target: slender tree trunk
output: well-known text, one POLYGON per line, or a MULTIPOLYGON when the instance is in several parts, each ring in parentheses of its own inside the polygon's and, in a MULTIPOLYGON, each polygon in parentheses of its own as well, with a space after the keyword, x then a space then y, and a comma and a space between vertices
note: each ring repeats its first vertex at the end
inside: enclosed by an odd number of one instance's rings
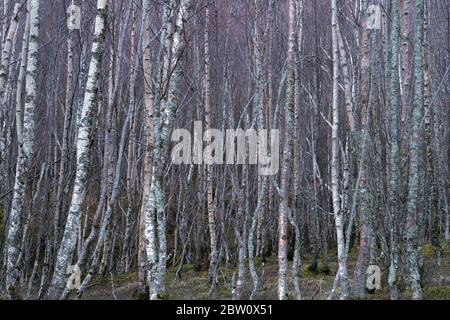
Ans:
POLYGON ((279 226, 278 253, 279 274, 278 285, 278 300, 284 300, 288 299, 288 283, 287 278, 288 268, 287 257, 288 235, 288 213, 289 215, 288 198, 289 165, 291 158, 291 137, 293 132, 294 124, 293 114, 294 112, 295 88, 295 72, 296 28, 296 9, 294 0, 289 0, 289 31, 288 46, 287 69, 287 81, 285 110, 285 125, 284 144, 280 187, 281 189, 281 199, 279 207, 279 216, 278 220, 279 226))
POLYGON ((74 189, 67 219, 61 244, 58 251, 55 268, 50 287, 47 294, 47 298, 52 299, 58 299, 64 289, 67 276, 66 272, 76 245, 82 207, 86 193, 86 185, 90 163, 89 149, 92 120, 93 111, 97 102, 97 93, 99 84, 100 70, 104 49, 104 42, 106 30, 107 6, 107 0, 97 0, 97 13, 95 21, 94 41, 92 47, 91 57, 85 95, 78 128, 78 135, 76 144, 77 156, 77 163, 74 189))
POLYGON ((30 35, 28 41, 27 67, 26 82, 26 94, 25 105, 23 115, 22 141, 18 148, 19 155, 17 160, 13 199, 11 207, 6 249, 7 258, 6 273, 6 289, 9 294, 14 295, 16 290, 18 271, 17 259, 19 254, 20 245, 19 241, 20 231, 20 222, 25 214, 24 209, 25 191, 27 178, 27 174, 34 153, 35 123, 35 114, 37 102, 36 82, 37 80, 38 50, 39 28, 39 0, 31 0, 29 4, 30 20, 30 35))
POLYGON ((439 208, 438 201, 435 164, 436 158, 440 158, 434 148, 437 144, 433 142, 432 133, 432 121, 434 114, 431 104, 431 72, 429 62, 429 45, 428 20, 425 13, 424 15, 424 26, 423 53, 424 99, 424 110, 425 116, 424 120, 425 130, 425 139, 427 163, 427 174, 429 189, 429 232, 432 246, 440 251, 439 234, 439 208))
MULTIPOLYGON (((8 28, 8 32, 4 41, 2 51, 0 70, 0 101, 3 101, 3 98, 8 81, 9 76, 10 76, 8 72, 9 70, 10 61, 13 50, 14 39, 18 29, 19 16, 19 12, 21 5, 19 1, 17 1, 14 7, 12 17, 8 28)), ((1 107, 1 114, 5 113, 4 112, 5 107, 3 104, 1 107)))
MULTIPOLYGON (((150 9, 149 0, 143 0, 143 11, 142 15, 143 29, 143 74, 144 88, 145 120, 145 137, 146 145, 144 154, 143 175, 143 181, 142 202, 139 214, 139 230, 138 259, 139 281, 139 295, 145 295, 147 291, 148 287, 147 279, 149 270, 147 263, 148 258, 146 254, 146 246, 145 242, 149 235, 145 234, 146 205, 148 201, 150 193, 150 187, 152 176, 152 169, 153 161, 152 157, 153 141, 153 118, 154 96, 152 85, 152 65, 150 47, 151 32, 150 15, 150 9)), ((154 232, 150 233, 153 237, 154 232)))
POLYGON ((398 262, 398 219, 397 217, 400 207, 398 203, 399 199, 400 159, 399 140, 399 124, 400 104, 399 97, 400 93, 399 76, 399 48, 400 44, 399 33, 399 0, 392 1, 392 19, 391 42, 391 48, 389 56, 389 106, 387 112, 389 146, 388 161, 388 206, 390 222, 389 229, 389 262, 390 260, 388 281, 390 293, 390 297, 393 301, 398 299, 397 279, 398 262))
POLYGON ((347 264, 347 259, 345 251, 345 246, 343 218, 340 202, 339 179, 340 166, 339 157, 339 109, 338 93, 339 69, 338 28, 337 27, 338 22, 337 9, 338 11, 336 0, 331 0, 332 16, 332 34, 333 68, 333 88, 332 111, 333 118, 332 133, 332 151, 331 174, 331 180, 333 207, 337 237, 337 243, 339 272, 338 270, 341 288, 341 299, 347 299, 349 295, 349 290, 347 264))
POLYGON ((74 92, 73 85, 74 68, 73 45, 73 32, 69 32, 67 43, 67 69, 66 92, 64 112, 63 135, 62 139, 61 160, 59 170, 59 174, 56 197, 57 204, 56 204, 54 220, 54 247, 57 251, 60 235, 60 213, 63 208, 63 198, 65 175, 67 163, 69 159, 68 150, 70 123, 72 111, 72 104, 74 92))
POLYGON ((418 265, 418 214, 417 210, 418 204, 420 167, 419 169, 420 156, 422 148, 422 144, 421 125, 424 113, 424 98, 423 65, 423 45, 422 47, 423 38, 424 0, 416 0, 415 9, 414 58, 414 73, 415 91, 414 106, 412 120, 412 128, 410 144, 409 178, 408 189, 406 232, 406 240, 407 268, 409 275, 409 281, 412 291, 412 299, 422 299, 421 278, 418 265))
POLYGON ((400 5, 401 17, 400 21, 401 23, 400 28, 401 36, 400 59, 400 81, 401 85, 400 89, 401 99, 400 97, 401 105, 401 118, 402 128, 407 128, 407 122, 409 118, 408 116, 411 112, 411 108, 409 102, 410 80, 411 76, 409 52, 409 42, 412 40, 409 38, 410 32, 410 12, 411 0, 400 0, 399 5, 400 5))
POLYGON ((172 129, 174 121, 174 114, 179 101, 178 98, 181 79, 181 62, 178 60, 182 51, 183 45, 183 34, 184 24, 190 5, 190 0, 182 0, 176 14, 175 30, 171 52, 172 60, 170 64, 174 69, 169 84, 167 96, 167 100, 163 100, 154 105, 153 116, 153 159, 154 161, 151 184, 148 201, 146 204, 145 225, 145 233, 147 242, 146 247, 147 260, 149 268, 148 273, 148 280, 150 291, 150 299, 155 300, 163 297, 165 290, 165 274, 167 254, 166 250, 166 202, 163 187, 164 173, 162 163, 169 144, 172 129), (156 241, 156 235, 158 240, 158 248, 156 241))
MULTIPOLYGON (((209 278, 211 285, 209 296, 210 299, 215 299, 217 294, 216 289, 216 275, 218 260, 217 241, 216 208, 214 203, 213 180, 213 167, 210 165, 206 165, 206 177, 207 199, 207 204, 208 224, 210 239, 210 251, 209 278)), ((209 42, 210 9, 208 5, 205 10, 206 10, 204 49, 204 98, 205 120, 205 130, 211 130, 211 87, 210 78, 211 68, 209 42)), ((206 141, 211 141, 211 137, 206 136, 206 141)))

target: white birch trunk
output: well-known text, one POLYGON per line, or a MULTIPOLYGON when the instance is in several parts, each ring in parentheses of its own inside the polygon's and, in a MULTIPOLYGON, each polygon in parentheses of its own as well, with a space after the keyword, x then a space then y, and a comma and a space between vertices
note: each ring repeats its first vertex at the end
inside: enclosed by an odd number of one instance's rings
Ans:
POLYGON ((94 42, 93 42, 85 95, 82 109, 80 115, 80 121, 78 125, 78 135, 76 144, 77 156, 77 162, 75 182, 71 203, 67 219, 61 244, 58 251, 54 273, 47 295, 48 299, 58 299, 63 292, 67 278, 66 271, 69 264, 76 245, 82 207, 85 197, 88 170, 90 166, 89 147, 93 110, 97 102, 97 94, 99 82, 101 62, 102 62, 104 47, 104 41, 106 30, 107 6, 107 0, 97 0, 97 13, 95 21, 94 42))
MULTIPOLYGON (((3 96, 5 93, 6 85, 8 81, 9 72, 9 67, 12 51, 13 53, 13 41, 17 32, 19 19, 19 10, 21 6, 20 2, 17 2, 14 7, 12 17, 9 26, 8 31, 3 45, 1 61, 0 70, 0 101, 3 101, 3 96)), ((2 104, 1 109, 3 113, 4 107, 2 104)))
POLYGON ((335 225, 337 237, 338 265, 339 265, 338 270, 341 288, 341 299, 348 299, 349 293, 347 263, 347 259, 345 251, 345 245, 343 219, 340 202, 339 177, 340 168, 339 155, 340 150, 339 143, 339 103, 338 99, 339 90, 338 86, 339 76, 339 58, 337 20, 337 7, 336 0, 331 0, 332 16, 332 41, 333 63, 333 87, 332 110, 332 116, 333 120, 332 129, 332 151, 331 174, 331 180, 333 207, 333 211, 335 220, 335 225))
POLYGON ((12 295, 16 290, 18 272, 17 260, 19 253, 20 245, 19 240, 20 234, 20 222, 24 214, 24 201, 27 176, 27 172, 32 160, 34 148, 35 115, 37 98, 36 86, 38 57, 39 21, 39 0, 31 0, 29 4, 30 20, 30 29, 27 59, 26 90, 26 97, 25 101, 22 138, 23 140, 18 148, 19 152, 16 167, 16 174, 13 198, 10 215, 10 222, 8 232, 6 249, 7 253, 6 286, 7 291, 12 295))
MULTIPOLYGON (((214 196, 212 180, 213 178, 213 167, 210 165, 206 165, 207 210, 208 218, 208 224, 210 240, 210 253, 209 278, 211 285, 209 293, 209 298, 212 300, 216 298, 216 276, 218 260, 217 243, 216 209, 214 203, 214 196)), ((205 16, 206 14, 204 45, 204 91, 205 128, 207 130, 211 129, 211 85, 210 81, 211 65, 210 60, 209 39, 210 17, 210 9, 207 5, 205 16)), ((210 141, 211 137, 205 136, 206 140, 210 141)))
POLYGON ((410 144, 409 176, 406 227, 406 240, 407 268, 409 275, 409 284, 412 290, 412 298, 416 300, 422 299, 421 281, 418 263, 418 214, 417 210, 418 204, 420 167, 419 169, 420 154, 422 149, 421 125, 424 113, 423 109, 424 105, 423 58, 422 53, 424 4, 424 0, 416 0, 415 9, 414 63, 415 89, 415 94, 412 121, 412 128, 410 144))

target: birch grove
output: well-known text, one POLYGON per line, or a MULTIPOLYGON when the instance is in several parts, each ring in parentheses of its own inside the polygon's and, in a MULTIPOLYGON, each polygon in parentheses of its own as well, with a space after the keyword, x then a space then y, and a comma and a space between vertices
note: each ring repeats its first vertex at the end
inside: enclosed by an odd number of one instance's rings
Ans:
POLYGON ((71 202, 61 242, 58 247, 53 248, 57 251, 55 267, 48 293, 48 299, 58 299, 62 293, 66 281, 66 271, 75 248, 80 222, 80 216, 84 199, 86 194, 86 182, 90 160, 89 153, 90 133, 93 121, 92 117, 93 109, 97 102, 97 96, 100 74, 100 67, 103 55, 107 13, 107 0, 98 0, 97 7, 97 13, 95 21, 95 28, 85 94, 80 116, 80 122, 76 124, 78 128, 76 148, 76 174, 71 202))
MULTIPOLYGON (((20 221, 26 214, 24 205, 24 201, 26 184, 26 172, 32 160, 34 150, 35 120, 35 116, 37 100, 37 87, 36 83, 37 73, 37 63, 39 28, 39 0, 29 2, 30 28, 27 53, 26 57, 27 61, 27 66, 25 82, 25 103, 23 107, 23 119, 17 119, 23 122, 20 127, 21 131, 18 135, 22 137, 19 140, 13 197, 11 207, 6 246, 6 275, 5 286, 7 291, 11 294, 15 294, 18 276, 17 265, 20 252, 20 231, 19 227, 20 221)), ((9 59, 5 57, 10 54, 5 52, 2 59, 9 59)), ((17 14, 17 9, 14 13, 17 14)))
POLYGON ((315 1, 295 0, 212 1, 188 0, 110 0, 82 1, 5 0, 1 3, 0 78, 0 299, 60 300, 71 299, 222 299, 245 300, 449 299, 449 242, 450 52, 448 4, 444 1, 418 0, 315 1))

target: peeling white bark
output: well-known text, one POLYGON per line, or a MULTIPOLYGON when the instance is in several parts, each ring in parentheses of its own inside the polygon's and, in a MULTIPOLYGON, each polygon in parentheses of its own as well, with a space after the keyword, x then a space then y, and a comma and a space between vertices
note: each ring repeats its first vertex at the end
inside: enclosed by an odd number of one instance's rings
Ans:
POLYGON ((86 182, 90 165, 89 148, 90 137, 92 125, 92 116, 93 110, 97 102, 97 95, 100 73, 100 69, 103 56, 104 46, 104 40, 106 31, 107 5, 107 0, 97 0, 97 13, 95 21, 95 29, 85 95, 78 125, 78 134, 76 146, 77 154, 77 162, 75 182, 71 203, 66 223, 62 240, 58 251, 54 273, 47 295, 48 299, 58 299, 64 290, 67 278, 66 271, 69 264, 76 245, 82 207, 85 198, 86 186, 86 182))
POLYGON ((16 289, 18 272, 17 258, 19 254, 20 244, 20 223, 25 214, 24 211, 24 201, 27 176, 27 172, 32 160, 34 148, 34 142, 35 116, 37 96, 36 87, 37 74, 38 54, 39 24, 39 0, 30 0, 29 6, 30 18, 30 30, 28 42, 26 84, 26 95, 23 116, 22 140, 18 147, 19 152, 16 167, 16 174, 13 198, 10 215, 10 222, 8 230, 6 249, 7 253, 6 286, 7 291, 12 295, 16 289))

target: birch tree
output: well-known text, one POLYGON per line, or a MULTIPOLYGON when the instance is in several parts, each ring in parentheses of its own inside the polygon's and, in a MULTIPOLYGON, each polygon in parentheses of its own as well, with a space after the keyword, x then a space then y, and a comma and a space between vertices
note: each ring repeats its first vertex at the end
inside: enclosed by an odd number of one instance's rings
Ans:
MULTIPOLYGON (((218 258, 217 245, 217 239, 216 210, 214 202, 213 181, 213 166, 207 164, 206 169, 207 206, 208 218, 208 223, 210 239, 210 257, 209 274, 211 285, 209 296, 213 300, 216 296, 216 278, 218 258)), ((210 14, 210 9, 208 5, 205 10, 205 25, 204 48, 204 98, 205 122, 206 130, 212 129, 212 124, 211 120, 212 116, 211 101, 211 82, 210 78, 211 68, 209 42, 210 14)), ((210 136, 205 136, 206 141, 211 141, 212 137, 210 136)))
POLYGON ((400 44, 399 33, 400 29, 399 24, 399 1, 394 0, 392 4, 392 22, 391 39, 390 66, 389 73, 390 77, 389 81, 389 93, 390 97, 387 115, 389 138, 389 142, 388 171, 389 175, 388 182, 389 182, 388 189, 389 193, 388 198, 388 207, 390 219, 389 240, 390 249, 389 256, 390 260, 388 281, 390 292, 390 296, 392 300, 398 299, 397 278, 398 262, 398 219, 397 217, 399 209, 398 201, 399 197, 400 159, 399 140, 399 130, 398 126, 399 122, 400 107, 399 94, 400 96, 399 75, 399 48, 400 44))
POLYGON ((97 96, 100 74, 100 69, 103 57, 104 49, 104 43, 106 31, 107 7, 107 0, 97 0, 97 12, 95 20, 95 28, 86 88, 83 104, 78 125, 78 134, 76 144, 76 156, 77 160, 76 173, 71 203, 60 246, 57 255, 55 268, 49 289, 47 295, 48 299, 58 299, 63 292, 67 279, 66 271, 71 262, 71 257, 76 245, 77 237, 82 209, 86 194, 86 184, 90 165, 89 147, 92 124, 92 117, 93 111, 97 103, 97 96))
POLYGON ((38 61, 39 21, 39 7, 40 3, 39 0, 33 0, 29 2, 30 22, 30 30, 28 42, 27 63, 27 69, 25 86, 26 94, 25 103, 23 111, 23 125, 21 135, 22 137, 18 149, 19 152, 16 165, 16 175, 15 179, 13 201, 11 206, 10 219, 8 231, 6 248, 7 254, 6 285, 6 289, 11 295, 15 294, 18 275, 18 259, 20 247, 19 239, 20 231, 20 224, 21 220, 25 214, 24 209, 25 192, 28 170, 34 153, 35 125, 35 116, 37 101, 37 93, 36 89, 38 61))
POLYGON ((165 289, 164 281, 167 255, 165 227, 166 228, 165 196, 163 188, 163 169, 161 161, 167 148, 169 141, 173 124, 173 114, 176 110, 178 102, 179 89, 181 78, 181 66, 179 61, 178 61, 182 46, 184 25, 190 5, 190 0, 183 0, 176 12, 175 31, 171 50, 172 60, 170 65, 174 66, 174 70, 171 78, 169 84, 167 101, 160 101, 154 105, 153 112, 153 159, 154 163, 152 171, 148 202, 146 204, 145 224, 146 250, 148 266, 148 282, 150 293, 150 299, 154 300, 162 297, 164 293, 165 289), (158 238, 158 249, 156 245, 156 234, 158 238))
POLYGON ((406 233, 407 266, 409 275, 409 281, 412 291, 412 299, 422 299, 421 279, 418 264, 418 215, 417 211, 419 186, 419 172, 422 168, 419 168, 419 161, 422 148, 422 144, 421 125, 424 113, 423 51, 423 33, 424 3, 422 0, 416 0, 415 8, 414 53, 414 83, 415 89, 414 104, 412 120, 412 128, 410 146, 408 195, 407 206, 406 233))
POLYGON ((335 224, 337 239, 338 263, 339 267, 338 274, 342 291, 341 295, 341 299, 347 299, 349 295, 348 273, 347 266, 347 259, 345 250, 344 227, 340 201, 339 178, 340 171, 339 150, 339 99, 339 91, 338 87, 339 83, 339 59, 337 25, 338 21, 337 4, 336 0, 331 0, 332 19, 331 23, 332 27, 332 40, 333 62, 333 87, 332 110, 333 119, 332 132, 332 145, 331 180, 332 191, 333 209, 335 224))
POLYGON ((291 148, 290 137, 293 131, 293 117, 295 89, 295 58, 296 36, 295 28, 296 26, 296 9, 294 0, 289 0, 289 32, 288 45, 287 68, 286 100, 284 109, 285 115, 285 125, 284 144, 281 177, 281 199, 279 209, 279 216, 278 221, 279 225, 278 254, 279 273, 278 286, 278 300, 286 300, 288 297, 288 286, 287 275, 288 271, 287 258, 287 235, 289 207, 288 204, 288 184, 289 164, 291 156, 291 148))
POLYGON ((65 30, 67 15, 77 16, 77 6, 67 13, 64 1, 4 0, 1 5, 0 78, 0 297, 36 299, 170 299, 325 299, 434 298, 435 291, 441 293, 447 273, 445 240, 449 238, 448 189, 448 107, 450 74, 447 30, 450 17, 445 2, 399 0, 347 1, 330 0, 250 1, 227 0, 210 2, 182 0, 140 1, 68 1, 81 8, 80 30, 65 30), (279 148, 246 140, 268 133, 272 143, 280 137, 265 128, 282 130, 279 148), (373 280, 368 265, 380 266, 382 291, 372 290, 367 280, 373 280), (276 166, 281 155, 281 167, 271 176, 260 176, 268 158, 276 166), (67 286, 71 270, 81 270, 80 287, 67 286), (220 160, 231 159, 240 161, 221 165, 220 160), (256 150, 259 162, 248 161, 256 150), (37 25, 38 17, 45 11, 45 20, 37 25), (232 128, 237 136, 227 138, 232 128))

